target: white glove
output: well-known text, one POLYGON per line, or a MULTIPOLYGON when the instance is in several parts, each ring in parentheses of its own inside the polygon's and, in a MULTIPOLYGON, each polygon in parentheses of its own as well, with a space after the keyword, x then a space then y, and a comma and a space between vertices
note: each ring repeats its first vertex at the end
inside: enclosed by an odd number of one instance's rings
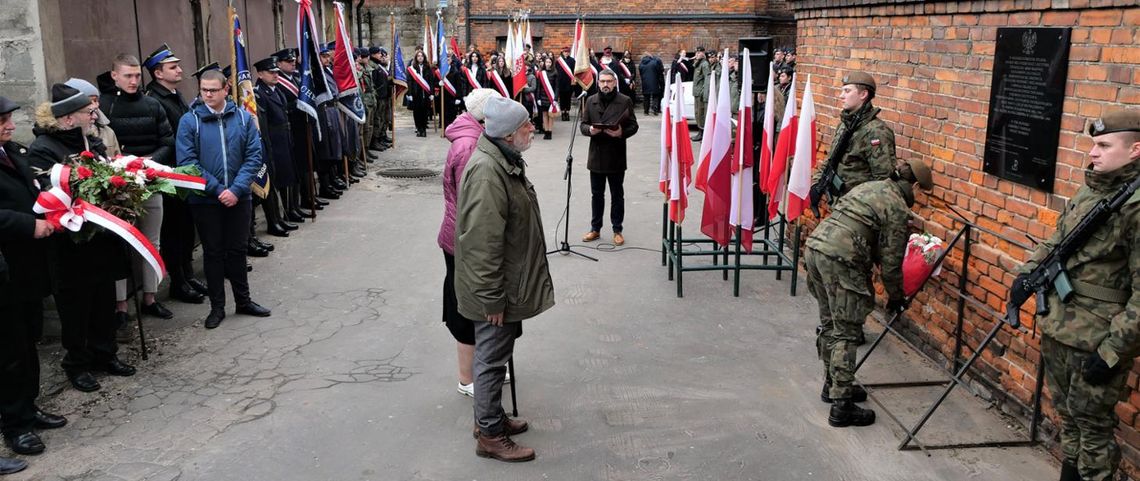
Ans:
POLYGON ((411 95, 407 95, 406 98, 408 102, 409 102, 413 101, 413 96, 411 95))
POLYGON ((454 103, 454 105, 461 105, 462 103, 462 101, 460 100, 455 100, 454 103))

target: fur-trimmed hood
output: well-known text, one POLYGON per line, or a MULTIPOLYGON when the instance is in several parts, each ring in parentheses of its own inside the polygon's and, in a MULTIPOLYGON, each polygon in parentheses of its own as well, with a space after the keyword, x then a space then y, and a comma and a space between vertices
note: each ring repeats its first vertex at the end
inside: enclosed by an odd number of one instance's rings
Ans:
POLYGON ((61 127, 57 120, 51 112, 51 102, 43 102, 35 109, 35 120, 34 129, 47 132, 62 131, 61 127))

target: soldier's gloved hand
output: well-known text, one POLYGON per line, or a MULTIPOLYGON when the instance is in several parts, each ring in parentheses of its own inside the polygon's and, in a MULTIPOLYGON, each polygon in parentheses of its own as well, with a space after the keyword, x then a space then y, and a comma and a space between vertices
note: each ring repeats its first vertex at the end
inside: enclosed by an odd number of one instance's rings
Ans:
POLYGON ((1091 385, 1098 386, 1105 384, 1117 373, 1117 367, 1109 367, 1099 354, 1095 352, 1084 362, 1082 369, 1082 376, 1085 381, 1091 385))
POLYGON ((899 313, 904 312, 907 308, 907 302, 905 298, 901 298, 897 299, 892 299, 887 302, 886 309, 888 314, 899 313))
POLYGON ((1008 305, 1013 306, 1021 306, 1033 293, 1028 286, 1029 284, 1030 277, 1028 273, 1023 273, 1016 277, 1013 284, 1010 288, 1007 301, 1008 305))

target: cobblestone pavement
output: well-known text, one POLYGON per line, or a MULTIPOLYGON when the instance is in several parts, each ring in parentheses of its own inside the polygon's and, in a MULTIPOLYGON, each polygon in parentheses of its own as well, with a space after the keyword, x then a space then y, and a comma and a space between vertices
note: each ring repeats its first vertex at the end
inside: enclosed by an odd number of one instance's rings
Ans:
MULTIPOLYGON (((61 481, 284 480, 804 480, 993 481, 1054 479, 1057 471, 1048 455, 1036 448, 919 453, 895 451, 896 435, 884 420, 870 428, 837 430, 826 425, 827 407, 818 401, 819 376, 812 335, 814 302, 805 292, 789 298, 787 280, 760 273, 747 273, 740 298, 715 274, 686 274, 686 298, 678 299, 659 262, 660 195, 657 191, 657 118, 650 118, 632 141, 627 190, 626 250, 578 248, 601 262, 563 256, 550 258, 558 306, 528 324, 516 352, 520 415, 532 422, 532 431, 515 439, 538 450, 535 462, 511 466, 473 456, 470 399, 455 393, 455 344, 439 321, 443 264, 435 239, 441 212, 439 179, 390 179, 371 175, 288 239, 269 238, 278 248, 268 259, 253 259, 253 298, 274 310, 272 318, 258 319, 231 314, 217 331, 200 328, 206 308, 173 303, 175 321, 146 320, 152 357, 142 362, 136 344, 124 344, 123 356, 140 367, 134 378, 103 378, 104 390, 87 395, 68 388, 58 369, 59 345, 44 346, 45 384, 41 405, 69 417, 69 426, 42 433, 49 451, 31 459, 30 470, 4 479, 61 481)), ((541 199, 549 245, 555 245, 565 190, 562 178, 569 126, 560 122, 553 141, 538 140, 526 156, 541 199)), ((441 168, 447 143, 430 130, 428 139, 414 138, 405 111, 400 112, 397 148, 383 154, 370 168, 441 168)), ((1013 437, 1000 418, 987 417, 983 404, 962 395, 960 411, 948 414, 951 435, 979 428, 1013 437)), ((585 142, 578 143, 570 235, 573 245, 589 223, 585 142)), ((897 355, 877 372, 921 372, 917 362, 897 355)), ((698 196, 689 218, 700 217, 698 196)))

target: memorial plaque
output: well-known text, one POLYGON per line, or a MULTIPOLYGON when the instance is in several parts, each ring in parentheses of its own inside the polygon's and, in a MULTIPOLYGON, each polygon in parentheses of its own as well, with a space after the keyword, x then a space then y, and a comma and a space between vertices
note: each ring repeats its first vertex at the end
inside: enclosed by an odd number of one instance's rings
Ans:
POLYGON ((997 34, 984 158, 984 171, 1011 181, 1052 193, 1055 174, 1055 168, 1071 39, 1071 28, 999 28, 997 34))

